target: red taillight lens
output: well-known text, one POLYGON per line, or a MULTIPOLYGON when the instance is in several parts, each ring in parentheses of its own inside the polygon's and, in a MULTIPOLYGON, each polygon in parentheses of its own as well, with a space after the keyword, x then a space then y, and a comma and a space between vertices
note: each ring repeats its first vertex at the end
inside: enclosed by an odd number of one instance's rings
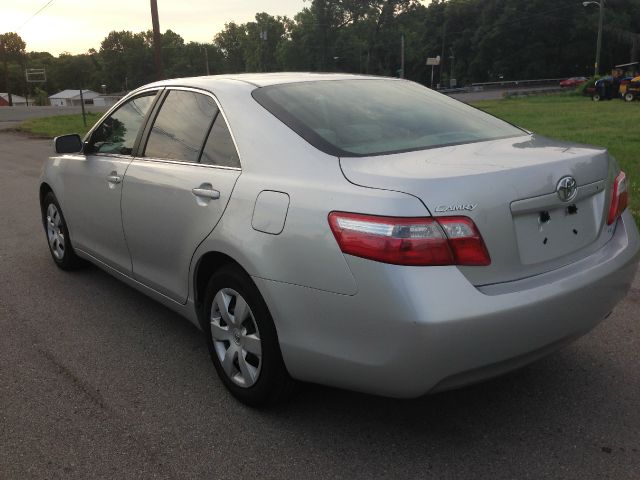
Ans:
POLYGON ((454 255, 456 265, 477 266, 488 266, 491 262, 490 257, 483 240, 476 226, 472 220, 466 217, 445 217, 441 218, 437 218, 438 223, 443 227, 454 255))
POLYGON ((329 216, 329 224, 342 251, 347 254, 391 264, 419 266, 438 265, 490 265, 490 258, 483 241, 473 221, 466 217, 419 218, 385 217, 339 212, 332 212, 329 216))
POLYGON ((611 200, 607 223, 609 225, 613 224, 624 211, 627 208, 629 200, 629 196, 626 179, 626 175, 622 170, 620 172, 614 181, 611 192, 611 200))

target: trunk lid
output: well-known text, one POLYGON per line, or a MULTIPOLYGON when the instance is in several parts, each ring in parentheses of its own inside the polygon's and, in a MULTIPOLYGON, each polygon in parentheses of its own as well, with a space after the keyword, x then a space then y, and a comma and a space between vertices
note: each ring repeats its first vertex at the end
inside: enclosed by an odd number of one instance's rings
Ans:
POLYGON ((346 178, 352 183, 367 187, 404 192, 419 197, 433 216, 463 215, 471 218, 481 232, 493 262, 488 267, 459 267, 473 284, 478 286, 520 279, 562 267, 588 255, 603 245, 612 236, 613 228, 606 228, 605 209, 609 204, 608 196, 612 165, 606 150, 553 141, 534 135, 389 155, 340 158, 341 167, 346 178), (561 200, 558 193, 559 180, 571 176, 577 184, 577 195, 569 201, 561 200))

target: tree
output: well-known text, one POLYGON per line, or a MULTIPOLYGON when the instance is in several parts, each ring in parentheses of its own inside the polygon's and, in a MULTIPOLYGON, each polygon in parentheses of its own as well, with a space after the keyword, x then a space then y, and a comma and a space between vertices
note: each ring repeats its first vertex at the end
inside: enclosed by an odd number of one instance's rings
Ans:
POLYGON ((0 79, 0 91, 9 93, 9 103, 12 104, 11 93, 20 91, 23 94, 25 82, 21 80, 21 74, 24 67, 24 57, 26 44, 16 32, 10 32, 0 35, 0 52, 2 55, 2 67, 4 71, 0 79))
POLYGON ((267 72, 279 69, 277 55, 278 45, 285 40, 286 30, 285 24, 286 20, 281 17, 275 17, 271 16, 266 13, 257 13, 254 22, 248 22, 245 26, 246 35, 242 39, 242 49, 245 62, 245 68, 249 71, 267 72))
POLYGON ((18 34, 14 32, 8 32, 0 35, 0 41, 4 46, 5 51, 7 56, 7 61, 20 62, 25 54, 26 44, 18 34))
POLYGON ((143 32, 135 34, 129 31, 111 31, 102 43, 99 52, 101 67, 101 78, 109 91, 123 91, 138 87, 153 80, 153 53, 143 32))
POLYGON ((241 72, 246 71, 246 64, 244 56, 244 46, 247 33, 246 26, 232 22, 225 24, 225 29, 214 37, 214 44, 222 53, 225 59, 226 66, 225 70, 232 73, 241 72))
MULTIPOLYGON (((186 42, 178 33, 168 30, 162 34, 162 53, 167 75, 171 77, 205 75, 208 68, 211 74, 278 70, 337 71, 396 76, 400 67, 400 37, 405 37, 405 78, 426 83, 430 82, 430 70, 424 65, 427 57, 442 55, 441 82, 453 77, 462 83, 533 78, 554 78, 591 73, 595 56, 595 41, 599 14, 597 6, 584 7, 580 1, 560 2, 553 0, 434 0, 428 3, 415 0, 305 0, 305 7, 292 18, 272 16, 265 12, 258 13, 252 21, 242 24, 231 22, 208 43, 186 42)), ((51 91, 78 87, 81 77, 83 86, 97 90, 104 84, 110 92, 132 89, 154 80, 152 32, 112 31, 102 42, 99 49, 79 55, 62 54, 56 58, 45 52, 25 52, 25 42, 15 33, 3 34, 0 38, 6 41, 9 79, 13 92, 34 92, 35 86, 24 82, 24 68, 47 68, 48 80, 43 89, 51 91)), ((637 60, 640 53, 640 0, 607 0, 601 63, 605 72, 616 64, 637 60)), ((4 76, 0 76, 0 90, 5 90, 4 76)))

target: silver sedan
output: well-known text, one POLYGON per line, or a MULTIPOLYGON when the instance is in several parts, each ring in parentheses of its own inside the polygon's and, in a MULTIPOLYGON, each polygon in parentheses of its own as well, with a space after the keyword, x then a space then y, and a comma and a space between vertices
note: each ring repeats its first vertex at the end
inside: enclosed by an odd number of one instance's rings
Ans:
POLYGON ((286 398, 297 379, 393 397, 414 397, 479 381, 530 363, 584 334, 605 318, 628 291, 639 261, 640 237, 628 207, 627 178, 605 149, 547 140, 413 83, 398 79, 328 74, 254 74, 171 80, 150 84, 131 93, 104 115, 83 139, 74 134, 55 138, 56 155, 46 161, 39 190, 43 222, 53 260, 64 270, 89 261, 180 313, 204 331, 213 363, 224 385, 240 400, 253 406, 286 398))

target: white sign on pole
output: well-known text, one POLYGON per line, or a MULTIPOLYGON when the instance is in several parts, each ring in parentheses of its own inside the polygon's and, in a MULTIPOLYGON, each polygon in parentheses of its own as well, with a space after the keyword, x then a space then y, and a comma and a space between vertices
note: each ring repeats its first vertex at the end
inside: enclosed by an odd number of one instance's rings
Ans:
POLYGON ((440 60, 441 60, 440 56, 436 56, 438 57, 431 57, 427 58, 426 66, 436 66, 440 65, 440 60))

